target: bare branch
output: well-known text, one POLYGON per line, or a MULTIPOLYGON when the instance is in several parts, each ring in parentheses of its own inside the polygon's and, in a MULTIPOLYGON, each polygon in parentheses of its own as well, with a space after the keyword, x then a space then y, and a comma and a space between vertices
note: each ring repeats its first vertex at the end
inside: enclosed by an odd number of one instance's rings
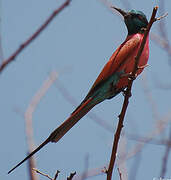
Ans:
POLYGON ((114 137, 114 141, 112 151, 111 157, 108 170, 107 173, 107 180, 111 180, 112 176, 112 174, 115 162, 117 149, 120 137, 121 132, 123 125, 124 119, 129 102, 129 100, 131 92, 133 82, 135 78, 135 76, 138 69, 139 60, 145 45, 146 41, 148 35, 152 25, 156 20, 156 18, 155 17, 158 9, 157 5, 156 7, 154 7, 152 15, 149 23, 146 30, 145 31, 143 39, 139 50, 136 57, 135 56, 135 61, 134 68, 132 73, 132 77, 134 77, 134 78, 131 78, 128 84, 127 91, 126 89, 124 101, 121 112, 119 116, 119 121, 117 129, 114 137))
POLYGON ((119 174, 120 180, 122 180, 122 173, 121 173, 119 168, 117 168, 119 174))
POLYGON ((149 144, 155 145, 170 146, 171 148, 171 140, 169 139, 161 139, 159 140, 155 139, 151 139, 149 142, 149 137, 143 137, 136 134, 127 134, 128 139, 133 140, 135 141, 144 143, 149 144))
POLYGON ((13 61, 14 61, 14 60, 21 52, 22 51, 34 40, 38 37, 43 30, 45 30, 45 29, 54 18, 57 15, 67 6, 68 6, 71 0, 66 0, 63 4, 52 13, 44 23, 40 26, 36 32, 23 43, 20 46, 10 57, 5 60, 3 60, 2 64, 0 66, 0 73, 2 73, 2 72, 7 65, 13 61))
POLYGON ((51 180, 56 180, 60 172, 61 171, 57 170, 55 175, 54 178, 50 177, 49 175, 44 173, 37 169, 33 168, 32 170, 39 174, 40 174, 45 177, 46 177, 51 180))
POLYGON ((147 100, 151 107, 151 112, 153 116, 153 117, 155 120, 159 120, 160 119, 160 115, 157 107, 157 104, 154 98, 153 97, 152 93, 149 86, 147 78, 146 73, 143 73, 142 78, 142 83, 144 94, 147 99, 147 100))
POLYGON ((137 153, 141 151, 145 145, 152 141, 155 137, 157 137, 164 131, 167 126, 170 121, 171 123, 171 109, 169 109, 167 114, 159 120, 156 122, 155 127, 153 130, 153 131, 148 134, 147 135, 145 139, 139 143, 137 143, 131 151, 129 151, 126 157, 126 159, 128 159, 132 157, 137 153))
POLYGON ((155 21, 158 21, 166 17, 167 15, 168 17, 168 13, 166 13, 161 16, 157 18, 155 18, 155 21))
POLYGON ((72 172, 68 178, 67 176, 67 180, 72 180, 73 178, 76 174, 76 172, 73 173, 72 172))
MULTIPOLYGON (((39 179, 38 175, 33 172, 32 169, 36 167, 36 163, 34 157, 31 157, 29 160, 29 167, 28 165, 29 172, 30 180, 39 180, 39 179)), ((29 147, 30 149, 30 146, 29 147)), ((28 152, 28 154, 29 154, 29 153, 28 152)))
MULTIPOLYGON (((42 86, 34 96, 31 100, 31 102, 30 102, 26 111, 24 115, 26 124, 26 129, 27 141, 29 145, 29 147, 33 145, 31 144, 35 144, 32 142, 33 138, 32 121, 32 115, 36 108, 42 98, 46 93, 48 89, 49 89, 56 79, 57 79, 58 75, 56 72, 51 72, 49 76, 45 82, 44 82, 42 86)), ((28 150, 30 151, 34 150, 32 149, 32 148, 28 150)))
POLYGON ((134 161, 129 173, 129 179, 132 180, 136 180, 137 178, 136 177, 138 173, 138 170, 140 166, 141 158, 141 153, 137 154, 136 154, 134 158, 134 161))
POLYGON ((57 170, 53 180, 56 180, 60 172, 61 171, 57 170))
MULTIPOLYGON (((34 147, 33 133, 33 129, 32 122, 33 113, 35 110, 37 106, 42 98, 46 93, 48 89, 49 89, 56 79, 57 79, 58 75, 56 72, 51 72, 49 76, 45 82, 44 82, 42 86, 32 99, 28 106, 28 107, 24 115, 25 121, 26 135, 29 152, 29 153, 33 151, 34 147)), ((31 178, 35 180, 38 178, 32 173, 32 169, 36 167, 35 159, 32 156, 29 161, 29 170, 31 178)))

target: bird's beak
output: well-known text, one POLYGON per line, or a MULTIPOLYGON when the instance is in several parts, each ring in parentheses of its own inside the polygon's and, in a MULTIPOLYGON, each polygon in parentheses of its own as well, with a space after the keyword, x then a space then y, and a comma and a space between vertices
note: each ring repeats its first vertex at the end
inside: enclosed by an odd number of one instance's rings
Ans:
POLYGON ((113 7, 115 6, 110 7, 118 11, 124 18, 128 16, 128 13, 119 8, 113 7))

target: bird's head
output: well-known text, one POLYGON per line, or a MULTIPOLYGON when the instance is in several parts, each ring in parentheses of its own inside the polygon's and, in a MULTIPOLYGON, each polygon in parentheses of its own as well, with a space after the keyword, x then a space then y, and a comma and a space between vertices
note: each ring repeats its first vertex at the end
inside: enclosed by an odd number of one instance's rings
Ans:
POLYGON ((113 8, 119 12, 124 18, 124 20, 128 30, 128 33, 129 35, 137 33, 142 33, 144 32, 144 28, 146 28, 148 24, 148 22, 146 16, 143 12, 135 10, 133 10, 126 12, 118 8, 114 7, 111 8, 113 8))

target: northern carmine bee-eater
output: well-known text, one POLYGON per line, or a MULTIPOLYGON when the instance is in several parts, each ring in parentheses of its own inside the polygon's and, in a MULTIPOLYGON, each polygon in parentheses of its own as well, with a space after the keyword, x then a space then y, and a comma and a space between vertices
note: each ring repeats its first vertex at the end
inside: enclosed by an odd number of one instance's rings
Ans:
MULTIPOLYGON (((58 142, 76 123, 94 107, 94 106, 107 99, 111 99, 121 92, 127 87, 130 75, 134 67, 135 57, 137 54, 141 44, 144 34, 145 28, 147 28, 148 22, 146 17, 144 13, 140 11, 133 10, 126 12, 118 8, 112 7, 116 10, 124 17, 124 21, 128 30, 128 34, 125 41, 118 47, 102 70, 85 98, 81 103, 72 113, 67 120, 63 122, 58 128, 53 131, 50 135, 41 145, 28 155, 25 159, 20 162, 13 168, 7 173, 9 173, 19 166, 43 147, 50 142, 58 142)), ((148 37, 138 65, 139 67, 137 74, 138 76, 142 72, 147 63, 149 56, 149 39, 148 37)))

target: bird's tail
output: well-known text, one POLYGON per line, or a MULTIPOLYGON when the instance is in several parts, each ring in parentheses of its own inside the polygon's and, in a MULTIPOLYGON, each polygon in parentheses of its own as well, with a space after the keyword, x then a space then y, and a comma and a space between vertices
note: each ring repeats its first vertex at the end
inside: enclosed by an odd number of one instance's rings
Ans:
POLYGON ((32 156, 41 149, 47 144, 50 142, 55 142, 55 143, 59 141, 75 124, 85 115, 97 104, 95 104, 92 103, 93 99, 91 98, 88 99, 82 103, 81 104, 70 116, 67 120, 62 123, 59 127, 55 129, 45 141, 41 144, 32 152, 24 159, 20 162, 8 172, 8 174, 10 173, 24 162, 32 156))
POLYGON ((51 142, 55 142, 55 143, 59 141, 75 124, 85 115, 96 105, 92 103, 93 98, 90 98, 84 102, 79 106, 78 107, 70 116, 67 120, 62 123, 58 128, 53 131, 49 137, 51 140, 51 142))

